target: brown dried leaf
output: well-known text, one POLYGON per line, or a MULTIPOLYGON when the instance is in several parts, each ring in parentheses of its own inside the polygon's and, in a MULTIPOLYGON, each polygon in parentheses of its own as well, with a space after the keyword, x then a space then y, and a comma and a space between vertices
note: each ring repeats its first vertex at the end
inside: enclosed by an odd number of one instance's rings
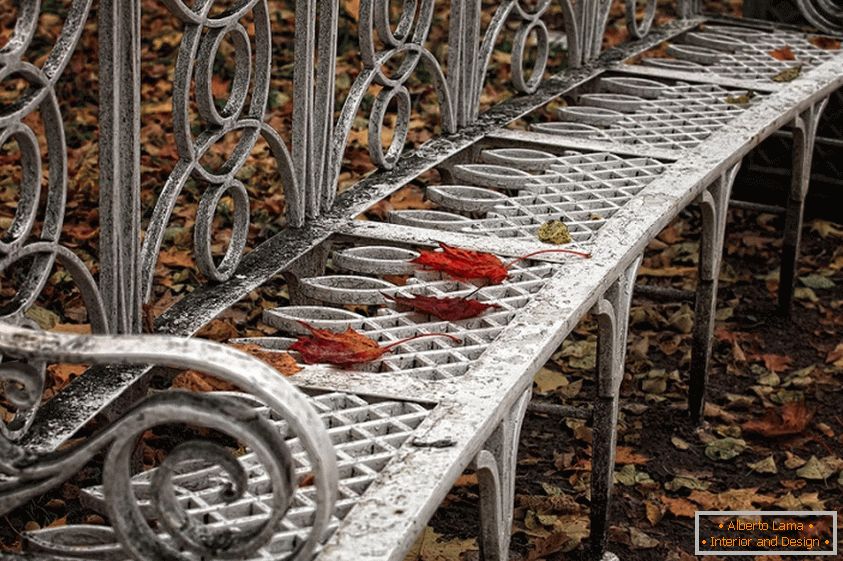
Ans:
POLYGON ((767 410, 761 419, 752 419, 742 424, 742 430, 747 433, 756 434, 766 437, 777 437, 794 435, 802 433, 808 426, 814 415, 814 411, 806 406, 803 401, 787 402, 780 407, 767 410))
POLYGON ((695 502, 706 510, 755 510, 757 506, 762 506, 771 504, 776 500, 772 497, 758 493, 758 488, 745 488, 741 489, 732 489, 720 493, 716 493, 700 490, 692 491, 688 498, 691 501, 695 502))
POLYGON ((775 373, 787 370, 792 360, 789 356, 773 354, 763 354, 761 357, 767 369, 775 373))
POLYGON ((266 363, 285 376, 291 376, 301 371, 301 368, 296 362, 290 354, 284 352, 268 350, 256 344, 234 344, 232 346, 255 357, 256 358, 266 363))
POLYGON ((778 60, 784 61, 788 61, 795 60, 796 56, 791 47, 786 45, 768 52, 769 55, 778 60))
POLYGON ((516 504, 521 507, 525 507, 538 513, 570 514, 580 512, 583 508, 574 498, 564 494, 545 496, 535 495, 516 495, 516 504))
POLYGON ((665 506, 670 513, 677 517, 694 518, 695 513, 698 509, 695 504, 684 498, 675 498, 661 495, 660 500, 665 506))
POLYGON ((636 453, 630 446, 617 446, 616 453, 616 464, 621 465, 644 465, 651 459, 643 454, 636 453))
POLYGON ((652 526, 656 526, 662 519, 665 512, 665 507, 654 502, 650 501, 645 501, 645 514, 647 519, 652 526))
POLYGON ((802 65, 799 65, 785 69, 773 76, 771 79, 776 82, 790 82, 795 80, 801 75, 802 65))
POLYGON ((835 366, 843 368, 843 342, 837 344, 835 348, 831 351, 830 351, 826 357, 826 363, 831 364, 835 366))
POLYGON ((815 46, 821 49, 828 50, 839 50, 841 47, 841 41, 835 38, 824 36, 810 36, 808 39, 809 42, 815 46))
POLYGON ((657 547, 660 543, 659 541, 644 532, 633 526, 629 528, 630 536, 630 544, 633 550, 651 549, 657 547))

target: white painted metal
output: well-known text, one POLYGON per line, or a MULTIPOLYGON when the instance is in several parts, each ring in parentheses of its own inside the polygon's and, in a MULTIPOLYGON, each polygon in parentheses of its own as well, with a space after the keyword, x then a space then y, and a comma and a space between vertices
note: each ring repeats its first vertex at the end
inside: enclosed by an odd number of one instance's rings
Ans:
MULTIPOLYGON (((0 116, 1 138, 18 140, 25 165, 20 214, 1 250, 0 271, 31 255, 40 255, 11 313, 0 324, 0 347, 5 355, 0 376, 25 388, 17 397, 25 420, 0 436, 0 507, 3 512, 60 481, 109 444, 104 488, 87 491, 87 501, 108 513, 114 531, 70 526, 36 533, 31 540, 43 550, 68 556, 181 560, 187 551, 206 557, 265 559, 318 553, 319 561, 400 560, 463 469, 473 464, 482 482, 482 549, 487 560, 507 557, 517 438, 534 374, 589 309, 596 309, 600 327, 593 522, 594 557, 613 558, 604 552, 618 395, 631 287, 642 250, 681 209, 700 199, 707 214, 697 311, 703 382, 729 186, 744 155, 768 136, 795 120, 800 141, 794 185, 797 202, 804 200, 813 134, 826 97, 843 85, 843 54, 816 48, 801 33, 708 25, 671 39, 673 62, 642 66, 596 62, 610 2, 563 2, 572 67, 584 68, 541 83, 549 34, 542 19, 550 2, 527 8, 518 0, 500 2, 489 28, 480 36, 480 2, 454 3, 448 77, 426 46, 434 2, 405 0, 397 28, 391 27, 386 0, 361 3, 359 43, 364 66, 334 123, 337 3, 298 1, 294 127, 298 139, 290 156, 276 131, 264 122, 270 45, 265 1, 250 0, 221 15, 210 15, 211 1, 196 11, 176 0, 166 4, 186 28, 175 79, 175 126, 181 159, 158 201, 143 250, 138 248, 138 217, 119 214, 137 211, 136 138, 106 138, 109 188, 124 176, 130 181, 104 200, 116 214, 108 229, 104 299, 83 263, 56 241, 62 226, 65 158, 53 86, 80 34, 91 3, 75 1, 52 65, 33 79, 42 85, 39 110, 53 128, 48 216, 42 241, 27 244, 41 163, 30 130, 20 121, 36 104, 0 116), (291 380, 302 388, 332 392, 307 398, 267 367, 239 352, 201 341, 140 336, 75 337, 36 332, 23 318, 56 259, 63 263, 81 288, 96 332, 138 330, 139 293, 149 293, 160 241, 176 196, 191 174, 206 182, 196 229, 197 262, 210 279, 224 284, 199 291, 200 313, 223 309, 251 282, 261 283, 283 270, 295 306, 266 311, 265 319, 283 333, 253 341, 275 351, 288 347, 301 319, 326 328, 354 327, 384 343, 421 333, 445 331, 460 337, 462 344, 436 339, 410 342, 359 370, 310 365, 291 380), (478 318, 447 323, 385 303, 384 293, 468 296, 476 287, 410 267, 410 258, 439 242, 494 253, 506 259, 550 247, 534 239, 537 226, 554 217, 570 226, 574 248, 590 252, 591 258, 546 254, 516 264, 504 284, 482 288, 473 296, 499 306, 478 318), (334 202, 336 181, 353 119, 370 84, 383 87, 372 109, 371 139, 379 136, 391 100, 398 102, 396 137, 388 148, 372 147, 372 160, 387 170, 407 165, 402 181, 454 156, 442 172, 461 184, 429 189, 443 211, 392 214, 393 224, 348 220, 399 186, 393 175, 376 175, 334 202), (288 200, 288 220, 303 232, 274 269, 244 254, 245 196, 236 175, 260 135, 280 164, 288 200), (46 359, 135 366, 90 410, 70 412, 51 448, 27 448, 23 443, 34 425, 42 436, 49 426, 35 426, 46 359), (60 442, 139 379, 148 364, 196 368, 237 383, 260 399, 171 393, 149 396, 83 446, 51 455, 60 442), (205 441, 176 449, 162 468, 128 479, 131 444, 148 421, 201 422, 245 441, 250 451, 235 459, 205 441), (446 131, 459 133, 399 160, 409 120, 407 81, 419 65, 432 74, 446 131), (478 114, 486 68, 498 36, 510 16, 518 23, 513 73, 515 89, 533 93, 494 113, 478 114), (575 86, 590 87, 555 125, 538 126, 536 133, 493 129, 575 86), (238 67, 230 99, 221 111, 209 96, 212 62, 224 33, 234 40, 238 67), (207 248, 215 208, 224 192, 236 197, 235 233, 223 262, 215 264, 207 248), (198 161, 211 144, 234 129, 244 131, 236 153, 218 174, 203 168, 198 161), (192 81, 205 128, 196 139, 186 117, 192 81), (248 34, 239 20, 248 13, 255 17, 255 79, 243 68, 251 56, 248 34), (724 96, 752 87, 761 93, 744 108, 726 102, 724 96), (540 54, 530 77, 522 54, 532 36, 540 54), (789 83, 770 82, 777 73, 801 62, 801 76, 789 83), (797 62, 778 62, 768 51, 792 45, 797 62), (397 77, 385 75, 386 61, 406 56, 397 77), (348 304, 380 307, 370 316, 342 309, 348 304), (489 146, 456 153, 487 134, 489 146), (405 285, 380 278, 387 275, 409 275, 405 285), (239 278, 241 270, 256 271, 259 281, 239 278), (193 454, 216 468, 185 462, 193 454), (329 258, 339 274, 324 274, 329 258), (119 262, 135 264, 116 272, 119 262)), ((113 67, 113 91, 130 91, 135 83, 139 5, 135 0, 106 13, 105 69, 113 67), (131 60, 120 65, 111 56, 127 45, 131 60)), ((18 35, 0 54, 0 76, 12 75, 30 41, 39 3, 25 1, 18 35)), ((106 117, 122 113, 136 125, 138 102, 105 99, 106 117)), ((646 35, 650 16, 629 19, 633 35, 646 35)), ((177 330, 190 309, 179 309, 168 328, 177 330)), ((698 1, 680 2, 683 16, 697 13, 698 1)))

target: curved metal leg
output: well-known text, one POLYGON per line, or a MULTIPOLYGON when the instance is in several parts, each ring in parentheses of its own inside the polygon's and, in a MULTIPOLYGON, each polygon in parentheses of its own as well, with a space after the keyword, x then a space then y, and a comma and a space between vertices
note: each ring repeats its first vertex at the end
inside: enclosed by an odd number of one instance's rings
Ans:
POLYGON ((795 119, 793 126, 794 150, 792 180, 786 215, 782 254, 778 300, 780 311, 789 316, 793 295, 797 270, 805 201, 810 182, 812 162, 818 122, 828 102, 827 98, 808 108, 795 119))
POLYGON ((480 511, 481 533, 479 541, 480 549, 480 556, 483 561, 507 561, 509 557, 509 547, 513 514, 515 477, 519 436, 524 417, 531 395, 531 389, 525 392, 518 400, 481 451, 475 456, 474 465, 477 472, 480 490, 480 511))
POLYGON ((598 323, 597 390, 593 413, 593 443, 591 489, 591 549, 593 558, 608 561, 617 557, 605 551, 607 546, 609 518, 614 472, 620 386, 623 378, 628 326, 629 312, 636 274, 642 258, 638 257, 620 276, 600 299, 594 309, 598 323))
POLYGON ((691 363, 689 385, 689 411, 694 422, 699 422, 703 415, 705 395, 709 369, 715 318, 719 275, 722 258, 728 207, 732 186, 741 164, 737 164, 723 173, 720 178, 701 194, 698 200, 702 214, 702 234, 695 305, 691 363))

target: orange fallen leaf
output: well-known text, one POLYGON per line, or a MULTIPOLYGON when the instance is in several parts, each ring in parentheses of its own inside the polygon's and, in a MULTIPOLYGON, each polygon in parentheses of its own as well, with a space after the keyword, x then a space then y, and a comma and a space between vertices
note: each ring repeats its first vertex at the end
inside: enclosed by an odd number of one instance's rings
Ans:
POLYGON ((469 487, 473 486, 478 485, 478 479, 476 473, 471 473, 467 474, 464 474, 459 477, 454 484, 454 487, 469 487))
POLYGON ((774 498, 766 495, 758 494, 758 488, 746 488, 742 489, 732 489, 718 493, 701 490, 693 490, 687 499, 696 503, 705 510, 756 510, 756 506, 761 505, 768 505, 773 503, 774 498))
POLYGON ((795 60, 796 57, 790 46, 785 45, 785 46, 769 51, 770 56, 778 60, 787 61, 795 60))
POLYGON ((677 517, 694 518, 695 513, 699 509, 695 504, 684 498, 674 498, 666 496, 661 496, 660 500, 665 506, 670 513, 677 517))
POLYGON ((843 367, 843 342, 841 342, 831 351, 830 351, 826 357, 826 363, 836 365, 834 366, 843 367))
MULTIPOLYGON (((229 391, 238 391, 242 389, 234 385, 216 378, 205 373, 194 370, 187 370, 177 375, 171 383, 171 387, 200 392, 229 391)), ((233 344, 232 346, 255 357, 272 367, 284 376, 291 376, 300 371, 301 367, 296 362, 288 353, 267 350, 257 344, 233 344)))
POLYGON ((180 250, 173 249, 160 252, 158 263, 168 267, 194 268, 194 263, 191 252, 187 250, 180 250))
POLYGON ((233 344, 232 346, 253 356, 266 363, 285 376, 292 376, 302 369, 296 362, 291 355, 285 352, 274 351, 268 350, 256 344, 233 344))
POLYGON ((235 338, 240 335, 236 327, 228 320, 218 318, 211 321, 207 324, 197 333, 197 337, 214 340, 214 341, 223 342, 229 339, 235 338))
POLYGON ((75 378, 83 374, 89 368, 85 365, 79 364, 58 363, 54 364, 50 364, 47 368, 48 379, 46 388, 43 395, 44 399, 48 399, 60 391, 75 378))
POLYGON ((644 465, 650 460, 647 456, 634 452, 632 448, 628 446, 617 446, 616 451, 616 456, 615 460, 618 465, 644 465))
POLYGON ((91 324, 78 324, 58 323, 54 325, 51 331, 62 333, 81 334, 87 335, 91 333, 91 324))
POLYGON ((792 360, 789 356, 773 354, 760 355, 766 367, 769 371, 778 373, 787 370, 792 360))
POLYGON ((778 408, 772 408, 767 410, 762 418, 750 420, 742 424, 742 431, 768 437, 790 436, 802 433, 808 426, 814 415, 814 411, 806 406, 804 402, 789 402, 778 408))
POLYGON ((837 39, 831 37, 823 36, 812 36, 808 38, 809 42, 815 46, 821 49, 828 50, 839 50, 841 47, 841 41, 837 39))
POLYGON ((235 385, 222 381, 203 373, 193 370, 187 370, 177 375, 171 382, 171 388, 187 390, 193 392, 235 391, 240 390, 235 385))
POLYGON ((61 517, 54 520, 47 525, 48 528, 53 528, 66 526, 67 524, 67 515, 61 517))

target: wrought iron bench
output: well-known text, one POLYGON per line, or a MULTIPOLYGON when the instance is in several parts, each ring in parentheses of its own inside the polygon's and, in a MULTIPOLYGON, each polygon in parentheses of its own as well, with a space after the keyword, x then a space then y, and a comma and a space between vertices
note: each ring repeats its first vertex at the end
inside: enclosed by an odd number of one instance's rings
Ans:
POLYGON ((38 2, 22 2, 13 38, 0 50, 0 76, 22 76, 33 87, 0 116, 3 142, 16 140, 23 168, 18 209, 1 247, 0 272, 17 266, 20 281, 0 321, 0 376, 14 419, 0 429, 0 511, 7 511, 59 484, 107 448, 102 487, 83 490, 83 503, 108 515, 109 526, 76 525, 32 531, 26 538, 35 558, 179 559, 192 558, 402 559, 460 473, 470 466, 478 472, 481 491, 481 549, 485 560, 507 559, 518 436, 535 372, 589 310, 598 318, 599 336, 592 485, 592 544, 595 557, 613 557, 605 552, 617 415, 630 301, 640 257, 647 243, 683 209, 696 202, 702 207, 703 224, 689 401, 692 416, 702 415, 726 212, 732 183, 743 157, 774 132, 792 125, 795 150, 781 283, 783 303, 790 298, 817 123, 827 98, 843 85, 843 52, 812 43, 804 30, 715 16, 701 18, 695 1, 678 2, 680 19, 651 31, 655 1, 636 19, 636 2, 627 2, 632 40, 600 55, 610 2, 562 2, 568 69, 543 80, 550 36, 543 18, 551 16, 551 3, 500 2, 489 23, 483 22, 480 2, 451 2, 446 73, 426 46, 435 3, 404 2, 397 26, 389 20, 388 1, 362 2, 358 16, 361 68, 334 122, 338 3, 299 0, 296 10, 291 154, 281 136, 265 119, 270 79, 271 36, 267 1, 245 0, 222 12, 211 12, 214 3, 164 2, 183 29, 173 88, 174 136, 179 158, 140 237, 140 2, 99 2, 100 66, 100 252, 98 284, 79 257, 59 243, 67 184, 67 159, 55 88, 90 14, 90 1, 75 0, 43 69, 21 61, 37 25, 38 2), (310 365, 287 381, 260 361, 230 347, 189 337, 257 289, 282 279, 290 294, 290 306, 256 310, 279 335, 239 339, 281 353, 303 332, 300 320, 328 329, 353 328, 384 344, 423 333, 447 332, 461 341, 426 339, 399 344, 391 354, 358 369, 310 365), (552 247, 535 239, 537 227, 549 219, 563 219, 573 240, 564 247, 590 253, 590 259, 548 252, 513 263, 505 283, 481 287, 474 298, 497 307, 473 319, 445 321, 398 307, 388 297, 399 295, 467 296, 476 286, 410 264, 420 251, 443 243, 512 260, 552 247), (203 185, 194 231, 196 265, 208 280, 154 319, 154 334, 141 335, 143 307, 154 288, 155 268, 177 198, 190 178, 203 185), (277 161, 288 227, 247 253, 248 193, 238 175, 259 138, 277 161), (70 274, 84 300, 94 336, 43 332, 26 316, 57 262, 70 274), (167 422, 200 425, 231 436, 249 449, 235 458, 209 439, 179 445, 157 469, 131 477, 133 444, 145 429, 167 422), (421 64, 439 96, 443 134, 402 156, 410 120, 408 79, 421 64), (369 145, 372 161, 382 169, 335 195, 350 129, 372 84, 380 86, 370 107, 369 145), (508 22, 514 22, 511 78, 520 95, 479 112, 487 66, 508 22), (232 383, 245 393, 150 392, 147 380, 162 368, 195 369, 232 383), (357 219, 376 203, 418 178, 437 210, 389 212, 385 221, 357 219), (237 69, 227 103, 217 103, 210 88, 214 59, 224 38, 233 43, 237 69), (42 406, 46 362, 82 363, 92 366, 42 406), (38 241, 32 240, 41 183, 41 148, 25 117, 38 113, 44 122, 49 187, 38 241), (231 239, 222 259, 214 258, 211 240, 215 212, 223 195, 235 200, 231 239), (210 171, 201 158, 230 132, 241 133, 228 162, 210 171), (399 113, 392 140, 382 146, 383 119, 394 103, 399 113), (70 439, 94 418, 105 419, 103 429, 80 444, 70 439), (796 60, 780 62, 768 52, 787 46, 796 60), (554 116, 542 111, 549 100, 570 100, 554 116), (523 68, 528 45, 539 52, 533 71, 523 68), (247 71, 254 43, 254 77, 247 71))

